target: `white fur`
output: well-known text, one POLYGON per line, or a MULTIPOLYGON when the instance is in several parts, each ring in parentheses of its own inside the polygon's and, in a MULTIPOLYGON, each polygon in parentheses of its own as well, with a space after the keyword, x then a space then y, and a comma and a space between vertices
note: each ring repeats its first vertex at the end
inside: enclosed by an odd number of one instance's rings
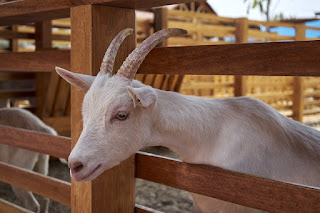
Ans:
MULTIPOLYGON (((71 166, 76 162, 82 162, 83 168, 79 171, 71 171, 72 178, 83 181, 92 180, 104 171, 116 165, 143 147, 159 145, 168 147, 179 154, 183 161, 190 163, 211 165, 272 179, 309 185, 320 186, 320 134, 317 130, 285 117, 269 106, 261 101, 246 97, 223 99, 209 99, 187 96, 172 92, 157 90, 136 81, 131 81, 119 76, 102 75, 97 77, 86 94, 83 103, 83 130, 79 139, 69 157, 69 162, 71 166), (115 119, 117 112, 125 112, 129 114, 128 118, 123 121, 115 119)), ((207 197, 193 194, 196 212, 260 212, 256 210, 207 197)), ((77 81, 68 80, 77 87, 77 81)))
MULTIPOLYGON (((4 162, 20 167, 38 172, 44 175, 48 174, 49 159, 49 155, 36 152, 2 144, 0 144, 0 161, 4 162)), ((32 130, 53 135, 57 135, 57 133, 51 128, 45 125, 41 120, 31 113, 25 110, 17 108, 0 108, 0 124, 14 127, 32 130)), ((40 213, 48 212, 49 203, 49 199, 45 198, 41 198, 38 202, 35 198, 32 192, 26 191, 17 187, 12 186, 13 191, 17 197, 22 203, 23 207, 28 209, 34 212, 42 212, 40 213)))

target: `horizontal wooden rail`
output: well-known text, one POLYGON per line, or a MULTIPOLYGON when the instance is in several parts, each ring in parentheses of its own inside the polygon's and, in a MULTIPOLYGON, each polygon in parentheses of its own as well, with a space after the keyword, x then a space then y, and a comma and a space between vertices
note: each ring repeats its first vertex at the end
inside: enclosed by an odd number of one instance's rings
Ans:
POLYGON ((2 181, 35 193, 40 195, 70 206, 71 200, 71 184, 67 182, 54 178, 50 177, 28 170, 17 167, 1 162, 0 163, 0 181, 2 181))
POLYGON ((0 212, 5 213, 32 213, 32 211, 30 211, 19 206, 9 202, 0 198, 0 212))
POLYGON ((36 0, 29 0, 27 1, 18 1, 10 3, 0 4, 0 26, 10 25, 15 24, 30 23, 44 20, 53 19, 65 18, 70 16, 70 8, 77 6, 93 4, 99 4, 127 8, 149 8, 171 4, 186 3, 197 1, 201 0, 129 0, 92 0, 88 1, 70 0, 67 1, 63 0, 44 0, 40 1, 36 0))
POLYGON ((59 136, 54 136, 46 134, 28 130, 22 129, 1 125, 0 126, 0 143, 15 146, 21 148, 39 152, 48 154, 55 157, 67 159, 69 154, 71 150, 70 138, 63 137, 59 136))
MULTIPOLYGON (((298 41, 296 42, 283 42, 261 43, 237 44, 198 46, 172 47, 156 48, 149 53, 139 69, 137 73, 146 74, 173 74, 186 75, 190 74, 205 75, 250 75, 273 76, 320 76, 320 41, 298 41)), ((19 71, 42 72, 53 72, 56 65, 70 70, 70 51, 66 50, 42 51, 26 53, 0 53, 0 71, 19 71)))
POLYGON ((297 42, 283 42, 261 43, 218 45, 183 47, 179 47, 157 48, 150 52, 142 64, 138 72, 144 74, 176 74, 185 75, 189 74, 208 75, 250 75, 273 76, 320 76, 320 41, 301 41, 297 42))
POLYGON ((53 72, 56 65, 70 70, 70 50, 48 50, 46 51, 27 52, 9 53, 0 53, 0 71, 20 71, 41 72, 53 72))
POLYGON ((208 196, 246 206, 271 212, 320 212, 320 188, 314 188, 292 184, 276 181, 236 172, 230 171, 216 167, 188 164, 180 161, 143 153, 136 154, 136 177, 177 188, 191 192, 208 196))

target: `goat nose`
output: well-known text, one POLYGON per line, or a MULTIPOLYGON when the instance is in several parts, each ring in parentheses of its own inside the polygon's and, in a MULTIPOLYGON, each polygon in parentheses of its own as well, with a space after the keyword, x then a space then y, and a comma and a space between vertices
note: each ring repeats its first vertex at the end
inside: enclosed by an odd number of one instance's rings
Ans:
POLYGON ((75 162, 69 162, 68 167, 69 165, 69 167, 72 171, 73 172, 78 172, 84 167, 82 163, 83 162, 77 161, 75 162))

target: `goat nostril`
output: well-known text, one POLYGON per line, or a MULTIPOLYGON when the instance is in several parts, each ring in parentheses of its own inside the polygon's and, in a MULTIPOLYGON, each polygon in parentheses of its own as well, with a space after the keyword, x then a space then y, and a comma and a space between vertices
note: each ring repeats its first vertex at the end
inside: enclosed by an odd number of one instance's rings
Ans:
POLYGON ((77 162, 70 164, 69 163, 69 168, 74 172, 78 172, 83 168, 83 164, 81 162, 77 161, 77 162))
POLYGON ((78 166, 73 169, 73 171, 77 172, 81 170, 83 167, 82 163, 81 165, 78 166))

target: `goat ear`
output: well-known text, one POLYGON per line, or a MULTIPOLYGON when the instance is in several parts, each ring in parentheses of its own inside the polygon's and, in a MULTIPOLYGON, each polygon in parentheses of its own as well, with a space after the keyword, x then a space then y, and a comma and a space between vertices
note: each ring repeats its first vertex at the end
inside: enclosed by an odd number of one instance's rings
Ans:
POLYGON ((148 86, 139 88, 133 88, 129 86, 128 85, 127 89, 129 93, 132 98, 134 103, 134 107, 135 107, 139 104, 146 108, 150 106, 155 104, 157 100, 157 95, 155 91, 152 87, 148 86))
POLYGON ((86 75, 77 73, 74 73, 59 67, 55 67, 57 73, 68 82, 73 85, 83 90, 89 90, 90 87, 95 79, 95 76, 86 75))

